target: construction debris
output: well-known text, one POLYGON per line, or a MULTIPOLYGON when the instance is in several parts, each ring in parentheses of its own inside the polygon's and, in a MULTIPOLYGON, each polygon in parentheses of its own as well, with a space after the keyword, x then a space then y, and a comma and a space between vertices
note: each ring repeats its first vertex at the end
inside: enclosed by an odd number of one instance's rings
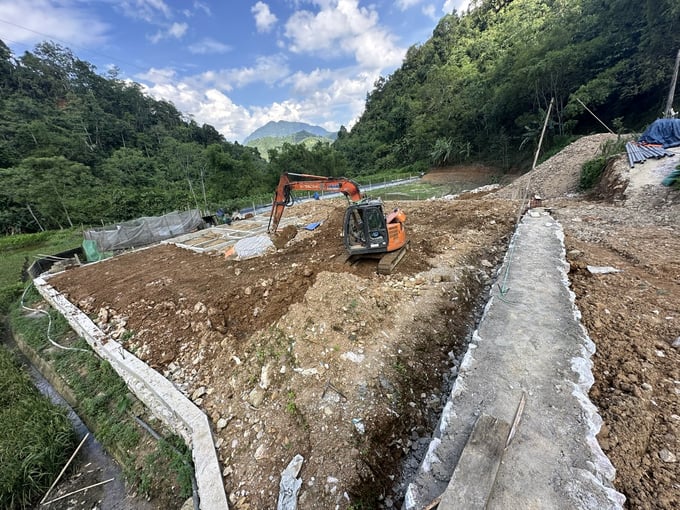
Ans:
POLYGON ((302 485, 302 479, 297 477, 304 461, 304 457, 298 453, 290 462, 281 475, 280 490, 277 506, 277 510, 297 510, 297 497, 299 490, 302 485))

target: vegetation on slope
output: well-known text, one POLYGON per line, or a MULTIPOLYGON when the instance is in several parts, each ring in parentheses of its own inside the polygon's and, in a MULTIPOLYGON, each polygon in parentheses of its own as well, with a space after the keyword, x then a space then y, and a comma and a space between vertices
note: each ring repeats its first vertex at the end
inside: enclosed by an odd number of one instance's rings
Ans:
POLYGON ((555 99, 546 145, 561 144, 562 137, 602 130, 601 125, 579 104, 579 99, 614 129, 637 130, 660 114, 663 110, 675 55, 680 44, 680 4, 672 0, 644 1, 618 0, 479 0, 467 15, 453 13, 442 17, 427 43, 409 48, 402 66, 389 77, 380 79, 368 96, 364 113, 350 132, 342 128, 334 145, 348 159, 350 167, 365 173, 417 163, 447 164, 482 160, 506 168, 526 162, 535 150, 543 119, 551 98, 555 99))
POLYGON ((113 222, 190 207, 212 208, 248 194, 270 193, 277 178, 267 173, 267 166, 254 149, 227 142, 213 127, 185 120, 171 103, 155 100, 143 94, 140 86, 121 81, 114 71, 105 77, 98 74, 93 66, 75 57, 70 51, 52 43, 43 43, 20 57, 13 57, 6 45, 0 41, 0 224, 0 233, 28 232, 102 222, 113 222))
POLYGON ((256 139, 248 142, 247 146, 256 148, 261 156, 269 162, 269 151, 276 150, 281 148, 286 144, 292 145, 301 144, 306 148, 311 149, 318 143, 329 145, 332 141, 328 138, 314 135, 306 131, 300 131, 293 134, 279 137, 268 136, 256 139))

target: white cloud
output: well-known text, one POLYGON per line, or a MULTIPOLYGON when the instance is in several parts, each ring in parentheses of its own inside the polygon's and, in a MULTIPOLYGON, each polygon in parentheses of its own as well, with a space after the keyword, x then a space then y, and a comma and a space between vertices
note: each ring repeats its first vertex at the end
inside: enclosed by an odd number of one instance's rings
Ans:
POLYGON ((254 66, 219 70, 215 71, 208 71, 194 78, 205 84, 211 84, 223 90, 228 90, 235 88, 243 87, 252 83, 261 82, 271 85, 283 79, 290 74, 290 71, 285 58, 281 55, 257 57, 254 66))
POLYGON ((174 38, 181 39, 187 31, 188 27, 188 23, 180 23, 174 22, 165 30, 159 30, 153 35, 148 37, 151 42, 155 44, 164 39, 174 38))
POLYGON ((439 18, 436 13, 436 8, 434 4, 428 4, 424 6, 423 5, 422 10, 423 14, 428 17, 434 21, 438 21, 439 18))
POLYGON ((330 70, 326 69, 321 70, 317 68, 310 73, 306 73, 299 71, 290 76, 281 83, 291 85, 294 92, 298 94, 309 94, 320 88, 324 84, 333 78, 332 72, 330 70))
POLYGON ((272 120, 304 121, 320 125, 331 131, 339 130, 338 119, 352 119, 344 125, 350 129, 363 110, 366 92, 371 89, 379 74, 371 72, 361 72, 357 74, 351 69, 316 69, 309 73, 298 72, 280 81, 292 88, 293 97, 263 106, 243 106, 235 104, 227 94, 235 86, 255 81, 267 67, 268 59, 263 59, 254 68, 213 71, 186 78, 179 78, 174 70, 153 68, 136 77, 144 82, 143 89, 152 96, 172 102, 179 110, 200 124, 205 123, 211 124, 229 140, 241 140, 254 130, 272 120))
POLYGON ((251 115, 246 108, 235 104, 231 99, 219 90, 209 88, 200 91, 185 82, 175 82, 173 83, 158 83, 151 86, 143 86, 144 92, 156 98, 172 102, 181 112, 190 116, 199 124, 206 123, 212 125, 230 141, 243 138, 259 126, 251 127, 253 123, 251 115))
POLYGON ((51 39, 71 47, 101 44, 105 41, 109 26, 88 11, 74 8, 67 3, 47 0, 24 0, 20 2, 13 0, 0 0, 0 34, 7 44, 18 43, 32 45, 46 39, 51 39))
POLYGON ((365 68, 381 68, 394 66, 400 63, 406 50, 396 46, 395 37, 378 24, 378 13, 374 8, 359 7, 358 0, 315 0, 314 3, 321 9, 316 13, 305 10, 296 11, 286 22, 285 34, 290 40, 289 50, 296 53, 308 53, 325 56, 353 55, 359 65, 365 68))
POLYGON ((123 0, 118 5, 124 15, 133 19, 140 19, 150 23, 156 23, 159 18, 168 19, 171 17, 171 8, 162 0, 123 0))
POLYGON ((234 48, 228 45, 211 38, 207 37, 195 43, 191 44, 188 48, 191 53, 196 54, 222 54, 230 51, 234 48))
POLYGON ((175 22, 171 26, 168 31, 168 35, 174 37, 178 39, 182 37, 186 32, 189 26, 185 23, 180 23, 175 22))
POLYGON ((250 10, 254 14, 256 25, 258 32, 269 32, 277 21, 277 17, 270 11, 269 5, 259 0, 250 10))
POLYGON ((165 84, 175 82, 176 74, 175 70, 168 68, 151 68, 144 73, 137 74, 136 78, 147 81, 159 84, 165 84))
POLYGON ((194 9, 197 11, 202 10, 206 15, 211 16, 212 14, 210 7, 205 3, 197 0, 194 0, 193 5, 194 9))
POLYGON ((404 11, 422 2, 422 0, 399 0, 396 2, 397 6, 400 10, 404 11))
POLYGON ((443 13, 451 13, 455 9, 459 14, 466 12, 470 4, 470 0, 446 0, 443 5, 442 10, 443 13))

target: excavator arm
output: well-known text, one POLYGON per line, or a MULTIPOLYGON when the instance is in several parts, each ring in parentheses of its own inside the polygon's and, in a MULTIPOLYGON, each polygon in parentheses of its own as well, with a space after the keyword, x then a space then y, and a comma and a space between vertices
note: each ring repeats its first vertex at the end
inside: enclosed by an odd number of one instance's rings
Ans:
POLYGON ((349 179, 342 177, 328 177, 305 174, 286 173, 281 175, 278 185, 276 189, 271 211, 268 229, 268 233, 275 233, 277 229, 285 208, 293 203, 292 190, 314 191, 327 191, 343 193, 351 202, 358 202, 363 198, 360 191, 357 183, 349 179))

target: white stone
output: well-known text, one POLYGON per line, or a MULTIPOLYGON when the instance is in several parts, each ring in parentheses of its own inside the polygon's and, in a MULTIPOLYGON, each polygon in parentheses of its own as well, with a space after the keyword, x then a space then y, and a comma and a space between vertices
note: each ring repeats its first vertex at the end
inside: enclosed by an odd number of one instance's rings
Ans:
POLYGON ((668 449, 664 448, 659 452, 659 456, 661 460, 667 463, 673 463, 677 462, 677 458, 676 455, 669 451, 668 449))
POLYGON ((206 394, 206 388, 205 386, 201 386, 193 392, 192 396, 192 400, 196 400, 202 397, 206 394))
POLYGON ((257 461, 261 459, 265 456, 266 451, 266 447, 264 444, 260 444, 262 445, 259 445, 255 452, 254 457, 257 461))

